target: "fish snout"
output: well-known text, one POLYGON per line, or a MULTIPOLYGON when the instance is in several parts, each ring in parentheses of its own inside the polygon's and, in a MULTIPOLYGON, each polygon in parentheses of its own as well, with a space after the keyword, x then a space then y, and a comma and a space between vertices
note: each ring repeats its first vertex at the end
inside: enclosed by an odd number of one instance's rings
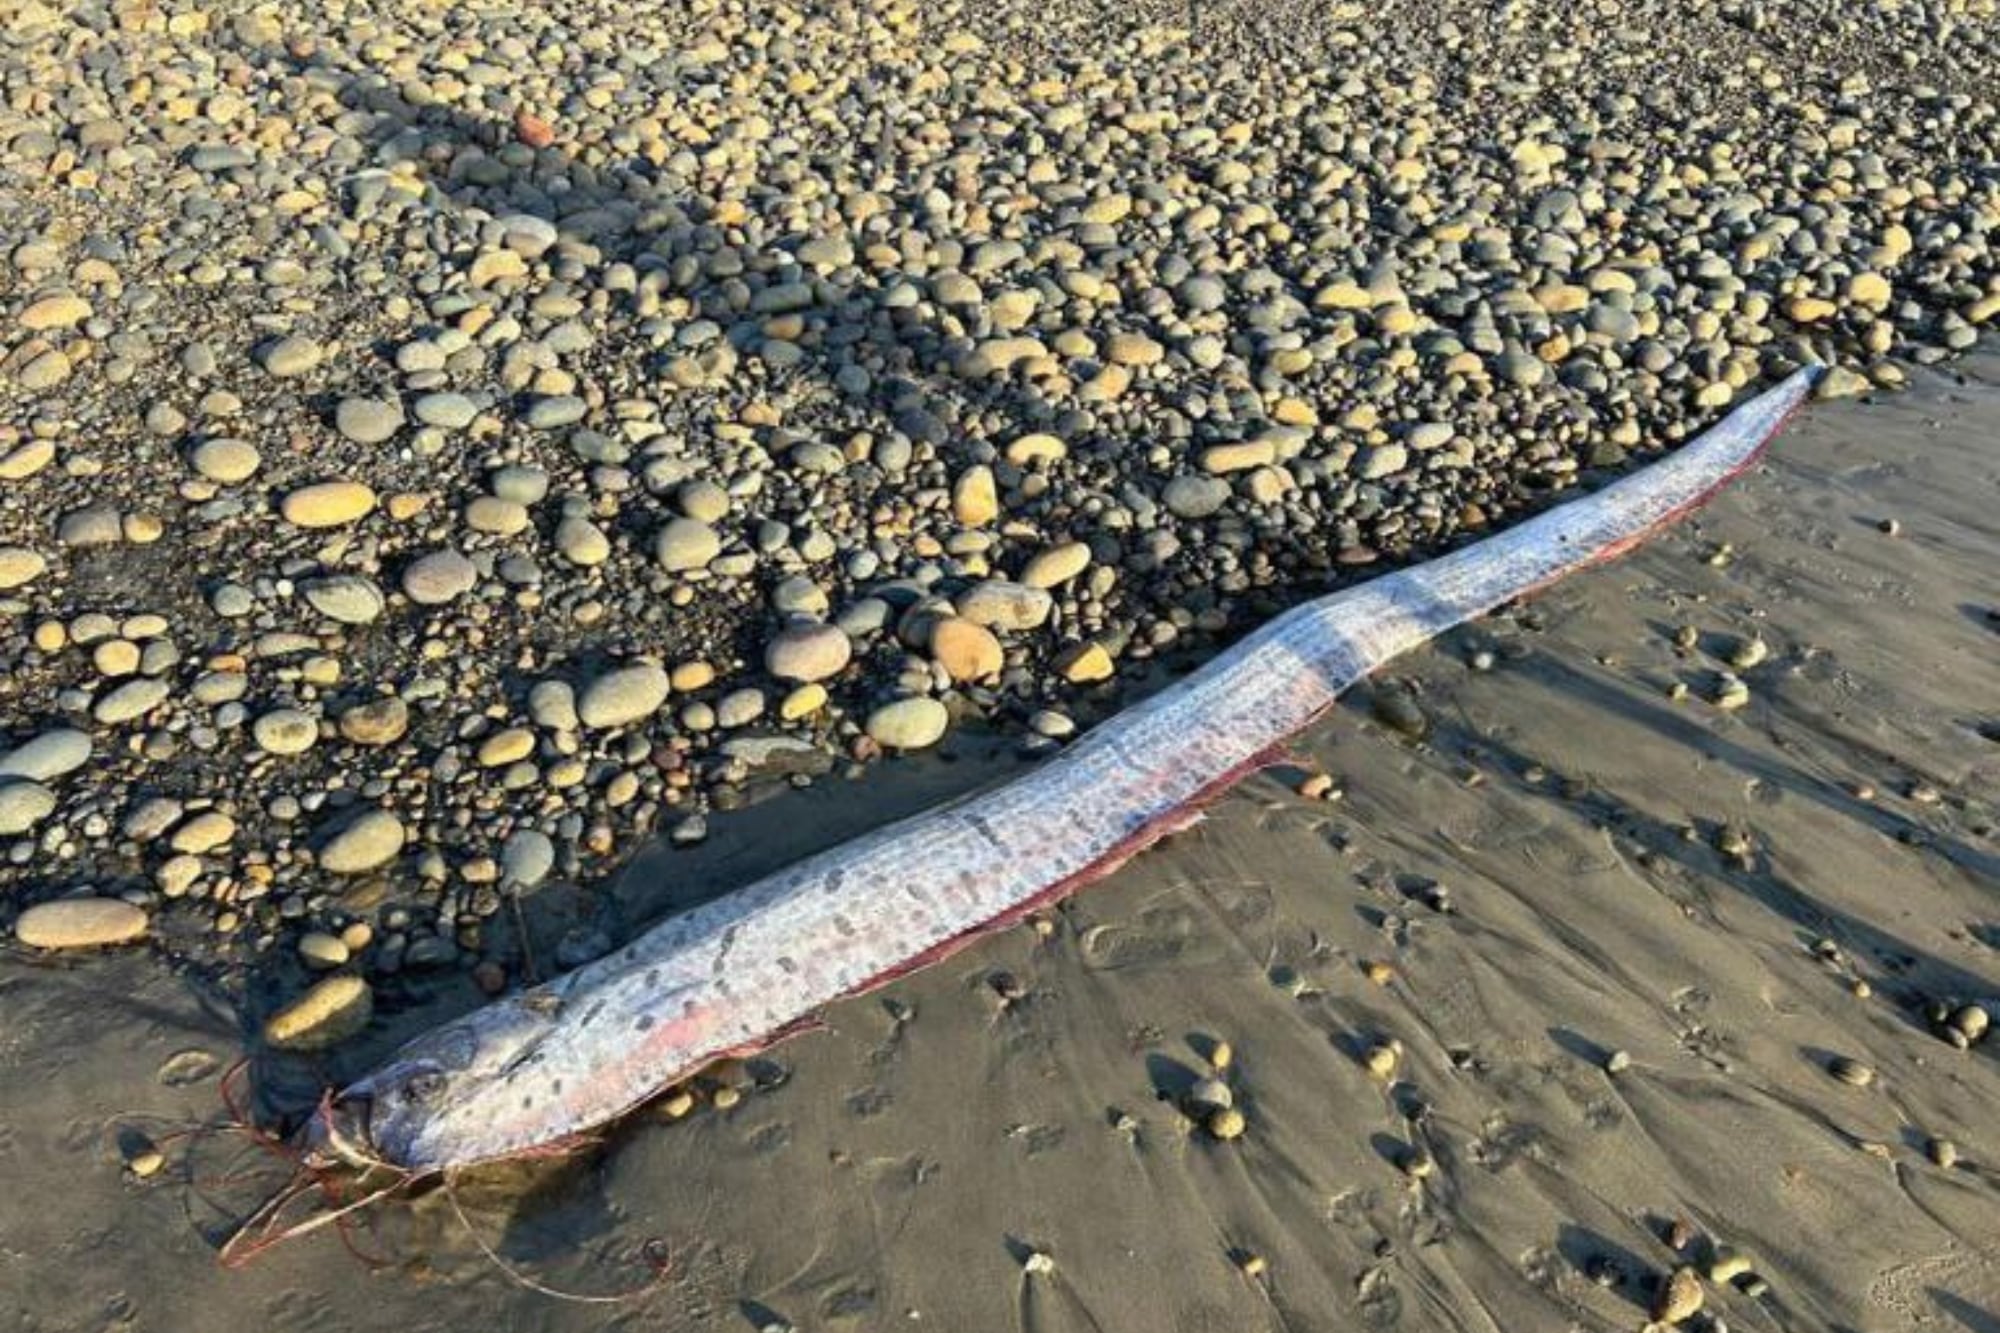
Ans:
POLYGON ((306 1147, 308 1161, 315 1165, 348 1167, 362 1169, 382 1164, 382 1156, 375 1147, 369 1132, 375 1101, 368 1093, 350 1090, 326 1101, 307 1126, 306 1147))

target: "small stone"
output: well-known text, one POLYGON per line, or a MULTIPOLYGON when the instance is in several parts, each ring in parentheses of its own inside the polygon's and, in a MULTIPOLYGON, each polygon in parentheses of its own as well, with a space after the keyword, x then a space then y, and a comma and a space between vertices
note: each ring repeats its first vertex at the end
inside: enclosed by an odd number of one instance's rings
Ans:
POLYGON ((1217 1078, 1206 1078, 1196 1082, 1188 1092, 1186 1098, 1187 1104, 1199 1112, 1228 1108, 1234 1105, 1233 1092, 1228 1084, 1217 1078))
POLYGON ((373 994, 366 981, 355 975, 338 975, 319 982, 290 1005, 269 1017, 263 1029, 264 1040, 274 1048, 292 1051, 314 1051, 328 1048, 363 1031, 372 1018, 373 994))
POLYGON ((589 681, 576 706, 582 726, 595 730, 604 730, 623 727, 654 715, 670 693, 670 680, 664 668, 648 663, 637 663, 608 671, 589 681))
POLYGON ((1654 1319, 1670 1325, 1682 1323, 1702 1308, 1704 1297, 1704 1291, 1699 1277, 1692 1267, 1683 1266, 1675 1269, 1662 1285, 1653 1302, 1651 1314, 1654 1319))
POLYGON ((39 735, 0 756, 0 779, 21 778, 45 782, 67 775, 86 764, 92 755, 92 742, 86 733, 74 729, 60 728, 39 735))
POLYGON ((587 568, 602 564, 611 555, 611 545, 606 535, 596 524, 585 518, 571 517, 561 521, 554 531, 554 542, 560 555, 572 564, 587 568))
POLYGON ((376 493, 364 484, 348 481, 331 481, 306 486, 287 495, 281 506, 282 516, 295 526, 312 529, 344 525, 364 517, 375 508, 376 493))
POLYGON ((380 617, 387 605, 383 593, 373 581, 362 576, 342 574, 314 580, 302 586, 301 593, 312 608, 320 614, 341 624, 358 625, 370 624, 380 617))
POLYGON ((959 523, 968 527, 978 527, 992 522, 999 514, 999 502, 994 476, 990 468, 980 465, 969 469, 960 476, 953 490, 953 505, 954 515, 959 523))
POLYGON ((405 417, 400 404, 373 398, 347 398, 338 403, 335 414, 335 426, 342 436, 356 443, 372 445, 385 442, 405 425, 405 417))
POLYGON ((1029 588, 1050 589, 1067 582, 1083 572, 1091 562, 1091 551, 1087 544, 1079 541, 1072 541, 1044 549, 1029 560, 1022 573, 1020 582, 1029 588))
POLYGON ((1606 1072, 1615 1075, 1623 1072, 1629 1068, 1632 1063, 1630 1053, 1622 1049, 1612 1050, 1605 1060, 1604 1065, 1606 1072))
POLYGON ((1000 641, 987 629, 961 617, 946 617, 937 621, 932 629, 929 644, 930 654, 954 681, 965 682, 982 680, 998 675, 1006 662, 1000 641))
POLYGON ((1086 641, 1072 646, 1057 656, 1052 665, 1061 678, 1070 684, 1088 684, 1110 679, 1116 672, 1115 662, 1106 648, 1094 641, 1086 641))
POLYGON ((172 689, 167 681, 156 679, 139 679, 127 681, 100 698, 92 708, 92 717, 101 724, 115 726, 141 718, 166 701, 172 689))
POLYGON ((694 519, 682 517, 669 520, 656 537, 654 556, 661 567, 669 572, 686 572, 704 569, 721 553, 721 540, 716 531, 706 523, 694 519))
POLYGON ((259 354, 259 361, 266 373, 278 378, 290 378, 308 374, 320 365, 324 357, 324 349, 313 339, 300 335, 293 335, 278 339, 266 345, 259 354))
POLYGON ((1208 1115, 1205 1124, 1206 1131, 1216 1140, 1226 1142, 1240 1138, 1247 1129, 1247 1119, 1242 1111, 1232 1106, 1218 1108, 1208 1115))
POLYGON ((389 745, 402 738, 408 727, 408 707, 401 699, 389 697, 350 707, 340 714, 337 726, 342 737, 352 743, 370 746, 389 745))
POLYGON ((255 719, 251 728, 253 738, 259 748, 268 754, 286 756, 302 753, 311 748, 318 738, 318 723, 312 715, 298 709, 282 708, 264 713, 255 719))
POLYGON ((351 960, 352 950, 340 937, 323 932, 308 932, 299 939, 297 948, 300 958, 310 967, 320 970, 330 970, 344 965, 351 960))
POLYGON ((925 697, 915 697, 896 701, 878 708, 869 715, 865 727, 868 736, 885 748, 908 751, 928 748, 942 738, 949 726, 949 713, 940 701, 925 697))
POLYGON ((214 438, 197 445, 189 456, 189 462, 197 474, 220 485, 234 485, 246 480, 256 473, 261 463, 260 453, 246 441, 230 438, 214 438))
POLYGON ((958 595, 953 601, 959 616, 978 624, 1005 632, 1024 632, 1038 628, 1047 622, 1054 609, 1054 598, 1047 590, 1001 580, 987 580, 958 595))
POLYGON ((523 760, 533 753, 536 743, 533 731, 523 727, 507 728, 488 737, 478 747, 476 758, 480 766, 489 768, 504 767, 523 760))
POLYGON ((1857 1087, 1867 1087, 1873 1083, 1875 1076, 1874 1070, 1866 1064, 1848 1057, 1836 1056, 1829 1061, 1828 1068, 1833 1077, 1846 1084, 1857 1087))
POLYGON ((23 586, 41 575, 47 567, 47 561, 41 554, 29 548, 18 546, 0 545, 0 590, 9 590, 23 586))
POLYGON ((1399 1060, 1399 1052, 1393 1043, 1373 1045, 1364 1055, 1364 1065, 1372 1075, 1378 1078, 1387 1079, 1393 1076, 1397 1068, 1399 1060))
POLYGON ((1959 1150, 1952 1140, 1940 1137, 1932 1137, 1927 1140, 1926 1151, 1929 1160, 1940 1168, 1949 1170, 1955 1166, 1959 1159, 1959 1150))
POLYGON ((802 624, 788 627, 774 636, 766 648, 765 665, 771 675, 781 680, 803 683, 817 682, 830 678, 847 666, 852 656, 852 643, 847 634, 837 626, 828 624, 802 624))
POLYGON ((515 831, 503 846, 501 857, 501 880, 524 889, 531 889, 542 883, 554 867, 555 847, 550 838, 538 830, 530 828, 515 831))
POLYGON ((148 916, 141 908, 117 899, 73 898, 39 904, 24 911, 15 924, 15 935, 24 946, 45 949, 71 949, 101 947, 130 943, 144 938, 149 928, 148 916))
POLYGON ((175 851, 190 855, 203 855, 225 845, 233 839, 236 831, 236 821, 224 812, 211 810, 193 816, 175 829, 170 839, 170 845, 175 851))
POLYGON ((335 833, 323 846, 318 857, 320 867, 329 873, 345 875, 367 873, 389 863, 403 848, 407 836, 399 819, 388 811, 374 810, 365 813, 335 833))
POLYGON ((90 303, 77 296, 65 293, 41 298, 28 305, 18 316, 17 322, 23 330, 31 332, 44 332, 71 328, 91 318, 93 312, 90 303))
POLYGON ((28 832, 55 810, 58 802, 55 793, 41 783, 28 779, 0 779, 0 836, 15 836, 28 832))
POLYGON ((471 591, 478 583, 478 571, 471 559, 454 548, 427 553, 415 560, 404 570, 401 580, 402 590, 411 601, 424 606, 445 605, 471 591))

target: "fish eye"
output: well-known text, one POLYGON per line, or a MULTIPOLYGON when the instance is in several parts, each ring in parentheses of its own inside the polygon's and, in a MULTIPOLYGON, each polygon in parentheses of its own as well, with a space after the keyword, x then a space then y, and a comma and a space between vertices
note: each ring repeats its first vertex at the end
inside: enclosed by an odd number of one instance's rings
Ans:
POLYGON ((436 1071, 424 1071, 412 1075, 402 1086, 400 1090, 402 1101, 414 1105, 422 1105, 434 1100, 443 1093, 448 1081, 444 1073, 436 1071))

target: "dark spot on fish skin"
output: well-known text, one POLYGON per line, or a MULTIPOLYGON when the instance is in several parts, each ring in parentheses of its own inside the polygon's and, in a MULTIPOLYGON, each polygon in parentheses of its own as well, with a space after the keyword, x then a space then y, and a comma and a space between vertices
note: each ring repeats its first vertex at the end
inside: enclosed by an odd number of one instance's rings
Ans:
POLYGON ((973 814, 967 817, 970 824, 988 843, 997 848, 1004 848, 1004 844, 989 819, 979 814, 973 814))
POLYGON ((650 987, 657 986, 660 980, 661 972, 659 968, 655 967, 648 970, 645 979, 645 983, 650 987))
POLYGON ((533 1098, 529 1095, 524 1095, 521 1099, 521 1106, 523 1110, 531 1109, 533 1103, 533 1098))
POLYGON ((551 1080, 550 1090, 554 1094, 561 1094, 563 1085, 561 1078, 551 1080))
POLYGON ((844 870, 840 868, 835 868, 827 872, 824 883, 824 891, 830 894, 838 892, 845 882, 846 875, 844 870))
POLYGON ((788 956, 781 955, 777 959, 777 964, 781 970, 788 975, 795 975, 798 969, 795 960, 788 956))
POLYGON ((634 1024, 635 1029, 642 1032, 650 1029, 655 1023, 655 1016, 649 1013, 639 1015, 634 1024))
POLYGON ((844 936, 851 936, 855 933, 851 922, 843 916, 837 915, 833 918, 833 923, 837 931, 844 936))
POLYGON ((600 1000, 592 1005, 583 1015, 582 1022, 587 1025, 595 1022, 602 1014, 606 1006, 606 1001, 600 1000))

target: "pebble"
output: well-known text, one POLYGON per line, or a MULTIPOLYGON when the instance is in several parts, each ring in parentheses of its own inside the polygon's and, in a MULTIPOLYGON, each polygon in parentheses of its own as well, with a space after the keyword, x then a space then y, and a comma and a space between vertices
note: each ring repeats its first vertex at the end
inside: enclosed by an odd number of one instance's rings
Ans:
POLYGON ((265 372, 276 378, 292 378, 308 374, 320 366, 325 356, 323 347, 313 339, 300 335, 291 335, 272 341, 261 350, 258 359, 265 372))
POLYGON ((664 668, 648 663, 637 663, 603 672, 587 683, 578 700, 577 712, 581 725, 592 730, 605 730, 624 727, 652 716, 664 703, 670 691, 670 679, 664 668))
POLYGON ((1866 1087, 1873 1083, 1875 1076, 1874 1070, 1866 1064, 1852 1058, 1841 1056, 1834 1056, 1829 1063, 1829 1071, 1837 1080, 1855 1087, 1866 1087))
POLYGON ((363 483, 348 481, 330 481, 305 486, 286 495, 281 507, 282 516, 295 526, 312 529, 346 525, 364 517, 375 508, 377 498, 373 489, 363 483))
POLYGON ((798 624, 787 627, 772 637, 765 649, 765 668, 776 679, 799 683, 812 683, 830 679, 847 666, 852 657, 853 647, 848 635, 837 626, 826 624, 798 624))
POLYGON ((1242 1111, 1232 1106, 1214 1109, 1205 1119, 1205 1128, 1214 1139, 1224 1142, 1236 1140, 1244 1134, 1247 1128, 1247 1119, 1242 1111))
POLYGON ((459 551, 449 549, 426 553, 406 567, 400 580, 403 593, 419 606, 439 606, 447 604, 472 591, 478 581, 478 571, 472 560, 459 551))
POLYGON ((21 587, 39 577, 47 568, 47 561, 40 553, 27 547, 0 545, 0 590, 9 590, 21 587))
POLYGON ((690 518, 683 517, 669 520, 657 536, 653 555, 661 568, 669 572, 686 572, 704 569, 721 553, 721 541, 717 532, 706 523, 690 518))
POLYGON ((1668 1325, 1677 1325, 1689 1319, 1703 1307, 1704 1290, 1698 1275, 1691 1267, 1683 1266, 1675 1269, 1662 1284, 1654 1300, 1651 1311, 1652 1318, 1668 1325))
POLYGON ((251 728, 253 738, 260 749, 269 754, 283 756, 300 754, 311 748, 318 738, 318 722, 312 715, 298 709, 280 708, 262 714, 255 719, 251 728))
POLYGON ((984 680, 998 675, 1005 664, 1005 657, 999 640, 987 629, 970 620, 958 617, 943 617, 932 626, 929 642, 929 653, 955 682, 967 682, 984 680))
POLYGON ((335 409, 335 427, 342 436, 353 442, 370 445, 384 443, 404 427, 406 421, 402 407, 397 403, 375 398, 355 397, 342 400, 335 409))
POLYGON ((887 749, 909 751, 924 749, 936 744, 944 735, 949 725, 949 714, 944 705, 935 699, 916 697, 896 701, 873 710, 866 719, 865 730, 870 738, 887 749))
POLYGON ((336 575, 309 582, 301 587, 302 594, 316 612, 339 623, 358 626, 372 623, 382 615, 387 603, 380 589, 372 580, 358 575, 336 575))
POLYGON ((267 1045, 280 1050, 304 1052, 321 1051, 356 1036, 367 1027, 373 1016, 373 993, 367 982, 357 975, 343 974, 324 979, 311 987, 295 1001, 270 1016, 263 1026, 263 1037, 267 1045))
POLYGON ((73 729, 59 728, 38 735, 0 756, 0 779, 23 778, 45 782, 62 777, 80 768, 90 760, 94 749, 88 734, 73 729))
POLYGON ((121 900, 100 898, 69 898, 34 905, 22 913, 15 924, 16 939, 30 947, 55 950, 112 946, 141 940, 149 933, 149 918, 143 909, 121 900))
POLYGON ((16 836, 30 831, 55 810, 57 803, 56 793, 33 779, 0 779, 0 836, 16 836))
POLYGON ((343 875, 363 874, 388 864, 403 849, 407 835, 400 819, 386 811, 372 809, 337 830, 322 846, 318 858, 319 866, 329 873, 343 875))
POLYGON ((257 472, 262 462, 259 452, 248 442, 234 438, 222 437, 203 441, 192 450, 189 457, 190 464, 200 477, 224 485, 235 485, 247 480, 257 472))

